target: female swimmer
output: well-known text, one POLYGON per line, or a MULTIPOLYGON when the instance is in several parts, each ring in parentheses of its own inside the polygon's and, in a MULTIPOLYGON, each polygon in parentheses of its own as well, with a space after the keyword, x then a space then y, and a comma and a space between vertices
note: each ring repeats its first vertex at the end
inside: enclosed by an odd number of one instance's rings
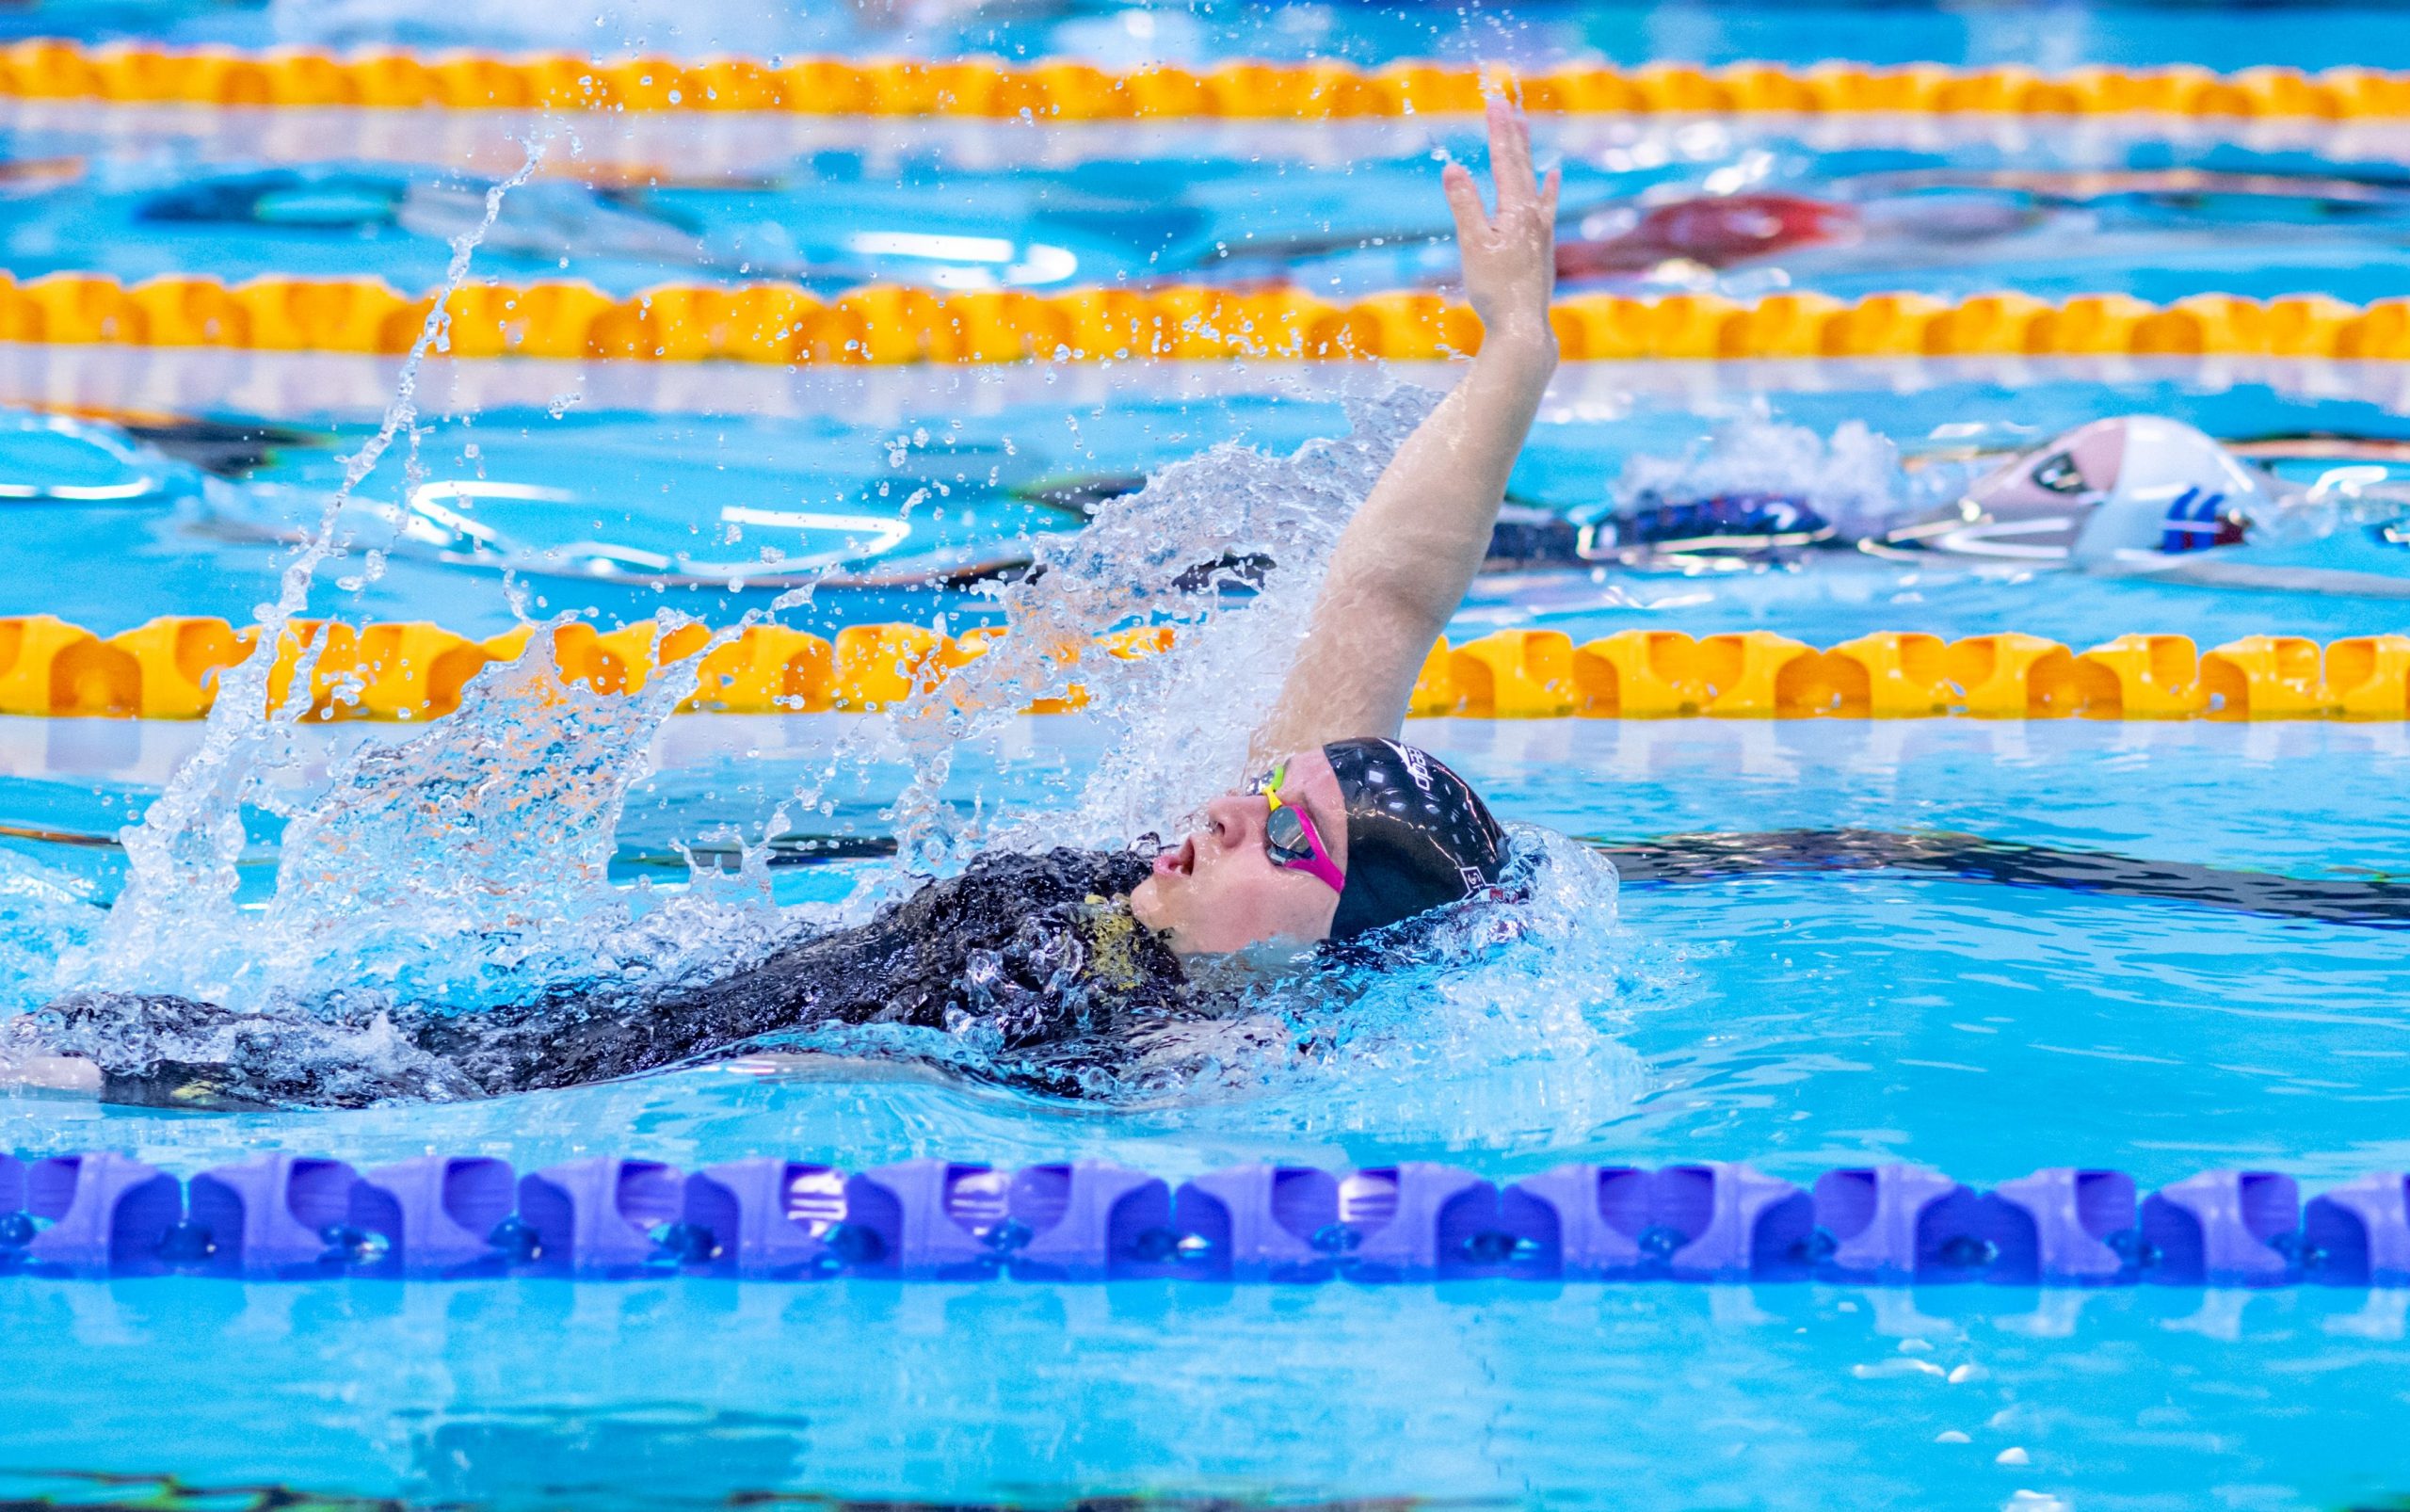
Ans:
POLYGON ((1473 789, 1436 759, 1396 740, 1419 668, 1481 565, 1507 481, 1557 359, 1550 320, 1558 174, 1534 178, 1525 121, 1494 103, 1488 120, 1496 210, 1462 165, 1444 170, 1469 298, 1484 323, 1483 347, 1457 386, 1406 442, 1342 535, 1293 668, 1250 741, 1256 780, 1205 806, 1193 832, 1150 860, 1133 852, 986 856, 854 927, 797 941, 744 972, 700 987, 638 994, 601 988, 555 990, 534 1002, 475 1013, 329 1003, 243 1012, 176 997, 108 993, 72 995, 4 1025, 21 1077, 126 1102, 191 1107, 355 1105, 395 1098, 474 1097, 574 1085, 737 1053, 769 1036, 828 1024, 897 1023, 941 1031, 1014 1054, 1014 1080, 1072 1093, 1086 1087, 1091 1064, 1205 1006, 1183 960, 1274 947, 1293 952, 1358 937, 1490 889, 1507 862, 1503 834, 1473 789))

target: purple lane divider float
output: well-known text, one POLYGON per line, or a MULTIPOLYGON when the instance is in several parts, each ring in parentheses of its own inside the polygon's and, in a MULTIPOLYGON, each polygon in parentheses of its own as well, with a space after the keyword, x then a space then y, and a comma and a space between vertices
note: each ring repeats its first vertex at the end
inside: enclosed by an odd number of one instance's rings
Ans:
POLYGON ((348 1217, 358 1176, 352 1166, 340 1161, 272 1153, 242 1164, 211 1168, 192 1178, 185 1187, 186 1218, 212 1273, 258 1279, 339 1274, 350 1259, 340 1228, 348 1217))
POLYGON ((2291 1177, 2266 1171, 2223 1171, 2207 1173, 2162 1188, 2144 1200, 2140 1214, 2140 1232, 2147 1267, 2145 1278, 2158 1284, 2184 1286, 2277 1286, 2298 1279, 2296 1237, 2301 1218, 2297 1186, 2291 1177))
POLYGON ((2312 1279, 2336 1286, 2410 1286, 2410 1176, 2395 1173, 2365 1178, 2312 1198, 2304 1212, 2304 1257, 2315 1260, 2312 1279))
POLYGON ((1316 1167, 1256 1165, 1206 1173, 1182 1183, 1175 1195, 1173 1227, 1195 1248, 1195 1259, 1182 1272, 1199 1279, 1229 1282, 1297 1284, 1326 1281, 1335 1274, 1334 1244, 1339 1221, 1339 1179, 1316 1167))
POLYGON ((24 1173, 25 1210, 34 1220, 48 1225, 32 1235, 24 1249, 27 1263, 39 1269, 74 1273, 156 1274, 170 1269, 165 1243, 183 1219, 184 1191, 176 1178, 119 1153, 96 1152, 32 1162, 24 1173))
POLYGON ((847 1226, 854 1237, 854 1254, 845 1267, 852 1274, 907 1279, 968 1280, 996 1276, 1019 1229, 1009 1211, 1011 1174, 983 1165, 917 1160, 870 1169, 854 1175, 846 1184, 847 1226))
POLYGON ((656 1269, 664 1255, 654 1231, 680 1217, 682 1177, 671 1167, 659 1162, 595 1157, 554 1166, 522 1177, 519 1185, 519 1219, 535 1241, 526 1258, 540 1269, 586 1277, 626 1276, 656 1269))
POLYGON ((712 1166, 687 1177, 683 1190, 683 1221, 706 1247, 708 1268, 721 1274, 763 1279, 794 1279, 841 1268, 844 1263, 843 1237, 847 1213, 845 1175, 828 1166, 766 1157, 712 1166))
POLYGON ((2058 1167, 2001 1183, 1984 1197, 1984 1231, 1996 1254, 1987 1279, 2012 1285, 2107 1285, 2132 1279, 2137 1214, 2135 1183, 2129 1176, 2114 1170, 2058 1167))
POLYGON ((1400 1166, 1354 1171, 1339 1182, 1339 1231, 1331 1237, 1347 1276, 1367 1282, 1427 1281, 1460 1275, 1481 1263, 1467 1254, 1467 1247, 1486 1231, 1495 1231, 1496 1186, 1469 1171, 1429 1163, 1406 1163, 1400 1166))
POLYGON ((1805 1276, 1814 1222, 1810 1195, 1791 1183, 1761 1174, 1743 1165, 1720 1163, 1669 1166, 1656 1172, 1656 1210, 1665 1223, 1685 1238, 1665 1259, 1672 1279, 1689 1281, 1782 1280, 1805 1276))
POLYGON ((1995 1248, 1983 1231, 1983 1206, 1976 1193, 1948 1176, 1910 1165, 1836 1169, 1819 1177, 1813 1187, 1813 1203, 1817 1226, 1830 1238, 1830 1247, 1819 1263, 1819 1273, 1831 1279, 1879 1284, 1957 1282, 1975 1279, 1991 1265, 1995 1248))
POLYGON ((1502 1206, 1536 1233, 1542 1269, 1564 1279, 1627 1280, 1646 1277, 1685 1237, 1654 1223, 1654 1173, 1635 1168, 1568 1165, 1512 1183, 1502 1197, 1502 1206))
POLYGON ((500 1273, 510 1259, 494 1242, 495 1231, 517 1208, 516 1176, 508 1163, 489 1157, 428 1156, 375 1168, 362 1176, 351 1189, 346 1220, 351 1228, 374 1241, 363 1253, 362 1269, 379 1275, 432 1277, 500 1273))
POLYGON ((1413 1162, 1344 1172, 1268 1164, 1208 1172, 1177 1184, 1104 1162, 1049 1163, 1013 1169, 928 1158, 857 1171, 775 1157, 731 1162, 685 1175, 661 1162, 595 1157, 517 1176, 506 1161, 433 1155, 359 1172, 341 1161, 273 1154, 201 1172, 185 1182, 122 1154, 97 1152, 35 1161, 0 1155, 0 1269, 56 1275, 188 1274, 296 1279, 323 1276, 451 1278, 516 1273, 605 1279, 696 1275, 789 1279, 1089 1281, 1168 1278, 1228 1283, 1390 1283, 1497 1279, 1893 1284, 2269 1286, 2306 1280, 2339 1286, 2410 1286, 2410 1178, 2396 1172, 2334 1188, 2303 1206, 2291 1178, 2268 1171, 2210 1172, 2138 1198, 2131 1177, 2113 1169, 2048 1168, 1980 1191, 1920 1166, 1873 1165, 1824 1172, 1810 1191, 1740 1165, 1566 1166, 1503 1184, 1453 1166, 1413 1162))
POLYGON ((1172 1194, 1166 1182, 1147 1174, 1101 1163, 1084 1162, 1023 1167, 1014 1176, 1007 1196, 1007 1213, 1026 1236, 1013 1250, 1011 1263, 1016 1276, 1037 1280, 1089 1280, 1178 1274, 1181 1267, 1181 1238, 1171 1228, 1172 1194))
POLYGON ((1798 1279, 1807 1273, 1814 1220, 1808 1195, 1796 1186, 1735 1164, 1698 1164, 1650 1170, 1617 1166, 1566 1166, 1510 1184, 1500 1198, 1509 1229, 1528 1221, 1533 1226, 1537 1273, 1581 1280, 1664 1279, 1696 1281, 1798 1279))

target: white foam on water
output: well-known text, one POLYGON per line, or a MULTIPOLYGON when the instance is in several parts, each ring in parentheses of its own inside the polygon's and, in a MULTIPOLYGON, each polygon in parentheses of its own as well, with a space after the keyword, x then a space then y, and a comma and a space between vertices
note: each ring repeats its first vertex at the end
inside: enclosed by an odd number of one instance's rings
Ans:
POLYGON ((1528 825, 1508 824, 1525 893, 1515 903, 1468 906, 1373 969, 1351 973, 1358 994, 1336 1005, 1299 993, 1285 1009, 1286 1043, 1256 1067, 1223 1065, 1217 1081, 1188 1093, 1200 1106, 1182 1112, 1182 1126, 1235 1134, 1280 1129, 1301 1138, 1338 1140, 1365 1135, 1468 1149, 1547 1148, 1627 1114, 1648 1084, 1644 1064, 1617 1037, 1634 965, 1617 921, 1617 880, 1613 863, 1576 841, 1528 825))
POLYGON ((1825 437, 1806 426, 1750 416, 1732 421, 1676 457, 1635 456, 1627 460, 1613 491, 1621 507, 1663 501, 1675 503, 1737 495, 1767 495, 1800 500, 1835 525, 1844 539, 1862 539, 1958 495, 1971 479, 1969 469, 1944 463, 1910 470, 1902 465, 1900 448, 1890 438, 1855 420, 1842 423, 1825 437))

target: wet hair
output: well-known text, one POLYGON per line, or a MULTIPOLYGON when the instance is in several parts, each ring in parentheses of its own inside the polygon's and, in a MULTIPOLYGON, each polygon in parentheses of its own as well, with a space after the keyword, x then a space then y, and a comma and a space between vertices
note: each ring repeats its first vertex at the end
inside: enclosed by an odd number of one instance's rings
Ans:
POLYGON ((1331 939, 1342 941, 1484 892, 1501 879, 1508 852, 1504 833, 1484 801, 1459 775, 1425 751, 1391 740, 1365 737, 1330 743, 1322 748, 1339 780, 1347 823, 1346 880, 1331 927, 1331 939))

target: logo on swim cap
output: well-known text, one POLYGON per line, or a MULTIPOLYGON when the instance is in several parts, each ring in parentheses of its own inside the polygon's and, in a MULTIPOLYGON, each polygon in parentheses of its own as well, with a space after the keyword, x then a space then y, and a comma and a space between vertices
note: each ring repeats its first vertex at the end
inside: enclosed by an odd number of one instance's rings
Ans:
POLYGON ((1425 751, 1390 740, 1368 737, 1327 744, 1323 749, 1340 781, 1347 821, 1346 883, 1330 930, 1335 940, 1351 937, 1473 895, 1498 880, 1505 859, 1504 832, 1465 780, 1425 751))

